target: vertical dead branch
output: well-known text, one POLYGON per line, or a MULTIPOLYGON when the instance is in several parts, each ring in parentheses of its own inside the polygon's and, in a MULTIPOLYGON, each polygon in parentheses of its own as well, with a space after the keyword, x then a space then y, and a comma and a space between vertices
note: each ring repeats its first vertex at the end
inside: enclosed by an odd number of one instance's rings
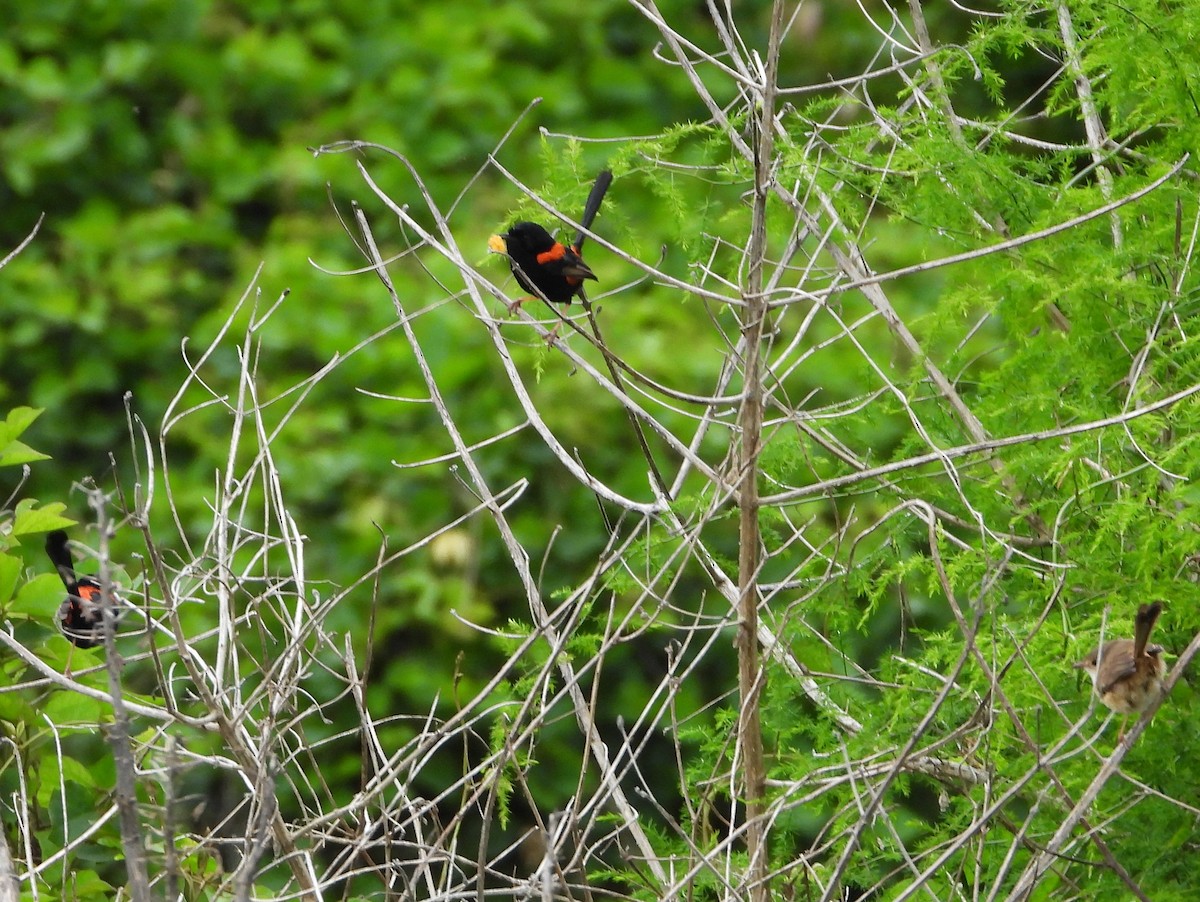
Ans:
POLYGON ((13 867, 12 859, 8 845, 7 836, 0 834, 0 902, 18 902, 19 896, 19 885, 13 867))
POLYGON ((743 763, 743 785, 747 822, 746 831, 750 899, 763 902, 769 897, 769 856, 764 815, 766 777, 759 705, 764 681, 758 647, 758 611, 761 556, 758 479, 763 423, 763 342, 768 306, 763 290, 767 237, 767 211, 774 174, 774 117, 778 55, 783 16, 782 3, 776 0, 772 9, 769 43, 756 114, 757 142, 755 147, 753 207, 747 278, 743 298, 746 303, 742 333, 744 387, 738 420, 740 436, 739 563, 739 596, 737 641, 740 703, 738 733, 743 763))
POLYGON ((115 798, 120 817, 121 836, 130 896, 136 902, 148 902, 151 898, 145 846, 137 809, 137 773, 131 743, 130 716, 124 704, 121 675, 123 660, 117 651, 114 639, 116 600, 114 595, 109 554, 109 536, 111 524, 107 516, 107 500, 99 488, 91 487, 87 491, 89 505, 95 514, 99 529, 98 550, 99 573, 102 595, 103 626, 107 673, 113 712, 113 722, 108 731, 108 740, 112 751, 116 774, 116 789, 115 798))

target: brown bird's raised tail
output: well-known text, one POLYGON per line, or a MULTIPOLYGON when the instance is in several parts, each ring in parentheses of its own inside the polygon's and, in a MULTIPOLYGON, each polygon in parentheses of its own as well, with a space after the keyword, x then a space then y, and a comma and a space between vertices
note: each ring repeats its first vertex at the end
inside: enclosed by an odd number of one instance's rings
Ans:
POLYGON ((1149 637, 1157 619, 1163 608, 1162 603, 1157 601, 1150 604, 1144 604, 1140 606, 1135 619, 1134 644, 1134 658, 1139 659, 1144 656, 1149 637))

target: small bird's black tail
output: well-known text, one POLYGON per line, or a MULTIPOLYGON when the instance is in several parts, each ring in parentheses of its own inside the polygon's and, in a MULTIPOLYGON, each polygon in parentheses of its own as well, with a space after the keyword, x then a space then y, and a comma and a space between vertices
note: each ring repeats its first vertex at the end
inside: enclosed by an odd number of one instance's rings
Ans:
MULTIPOLYGON (((580 222, 584 229, 589 229, 598 212, 604 197, 613 180, 613 175, 611 170, 604 169, 599 173, 586 202, 580 222)), ((584 232, 580 231, 576 236, 573 246, 574 250, 579 253, 585 238, 584 232)))
POLYGON ((73 591, 78 584, 71 554, 67 546, 68 540, 67 534, 61 530, 56 530, 47 534, 45 545, 46 553, 56 568, 61 579, 69 591, 73 591))

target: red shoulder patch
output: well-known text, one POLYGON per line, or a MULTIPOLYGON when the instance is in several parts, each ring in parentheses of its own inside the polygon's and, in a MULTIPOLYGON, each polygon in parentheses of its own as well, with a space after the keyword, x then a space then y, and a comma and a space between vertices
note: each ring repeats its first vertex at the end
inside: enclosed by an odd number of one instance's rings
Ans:
POLYGON ((550 249, 537 255, 536 259, 539 264, 545 264, 563 259, 567 251, 566 247, 560 243, 556 242, 550 249))

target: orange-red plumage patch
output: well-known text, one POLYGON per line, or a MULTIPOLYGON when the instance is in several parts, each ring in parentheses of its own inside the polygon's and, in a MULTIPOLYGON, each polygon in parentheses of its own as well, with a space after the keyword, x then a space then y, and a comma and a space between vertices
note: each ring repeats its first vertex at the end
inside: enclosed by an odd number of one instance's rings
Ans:
POLYGON ((545 264, 562 259, 566 253, 566 248, 560 243, 556 242, 550 249, 544 252, 537 254, 536 259, 539 264, 545 264))
POLYGON ((78 596, 82 599, 91 602, 100 602, 101 590, 97 587, 85 585, 78 586, 78 596))

